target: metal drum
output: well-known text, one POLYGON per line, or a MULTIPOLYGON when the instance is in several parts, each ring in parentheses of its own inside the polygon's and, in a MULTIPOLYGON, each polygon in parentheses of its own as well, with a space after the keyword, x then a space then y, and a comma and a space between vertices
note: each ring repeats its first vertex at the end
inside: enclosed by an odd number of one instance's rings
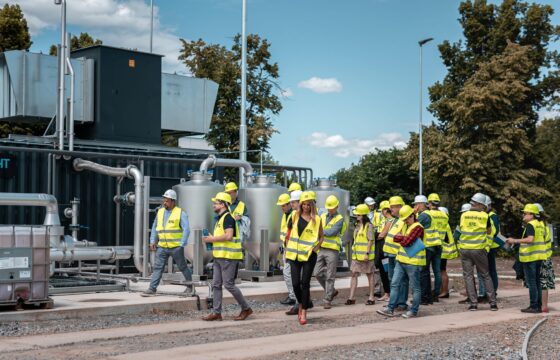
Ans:
MULTIPOLYGON (((178 206, 184 210, 188 216, 189 221, 190 233, 185 252, 186 258, 193 262, 194 257, 194 231, 199 230, 208 229, 212 234, 213 230, 213 221, 215 214, 212 207, 211 199, 219 192, 224 191, 224 186, 211 181, 211 174, 192 173, 190 181, 183 182, 173 187, 177 194, 178 198, 177 200, 178 206)), ((200 247, 203 252, 203 263, 206 264, 212 259, 212 252, 207 250, 204 244, 200 247)))
MULTIPOLYGON (((282 214, 280 207, 276 205, 279 196, 284 193, 287 193, 287 188, 275 184, 275 178, 262 175, 258 175, 252 184, 248 184, 245 188, 239 189, 239 198, 244 201, 248 209, 251 222, 250 228, 251 232, 250 238, 244 243, 244 247, 252 258, 261 263, 261 241, 268 241, 268 255, 269 264, 275 264, 279 251, 280 243, 279 239, 282 214), (266 238, 262 239, 262 230, 268 230, 268 234, 266 238)), ((259 269, 263 271, 267 271, 270 269, 259 269)))
MULTIPOLYGON (((348 212, 348 208, 350 205, 350 192, 336 186, 335 181, 330 179, 319 179, 316 186, 308 190, 316 192, 316 202, 319 212, 326 212, 325 203, 328 196, 335 195, 339 201, 338 212, 343 216, 346 223, 348 224, 350 215, 348 212)), ((343 241, 351 240, 352 236, 352 232, 347 231, 344 237, 343 241)))

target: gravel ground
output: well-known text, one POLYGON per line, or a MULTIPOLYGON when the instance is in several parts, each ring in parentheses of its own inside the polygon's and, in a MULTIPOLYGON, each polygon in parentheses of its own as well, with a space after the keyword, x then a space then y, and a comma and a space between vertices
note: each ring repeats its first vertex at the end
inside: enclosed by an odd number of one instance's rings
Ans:
POLYGON ((529 359, 541 359, 545 360, 554 359, 560 359, 560 343, 558 340, 558 336, 560 333, 560 318, 551 316, 546 322, 541 325, 533 335, 529 343, 528 354, 529 359))
MULTIPOLYGON (((539 319, 526 319, 495 324, 491 327, 483 326, 432 334, 424 337, 417 336, 408 338, 404 344, 402 340, 383 343, 376 342, 349 346, 328 347, 320 350, 308 351, 296 351, 277 356, 278 359, 307 359, 311 360, 320 359, 334 359, 338 360, 349 359, 427 359, 464 360, 475 359, 479 360, 486 359, 520 359, 520 352, 525 334, 539 319)), ((545 352, 540 352, 538 358, 547 359, 558 359, 558 351, 550 349, 545 352)), ((550 333, 551 339, 554 333, 550 333)))

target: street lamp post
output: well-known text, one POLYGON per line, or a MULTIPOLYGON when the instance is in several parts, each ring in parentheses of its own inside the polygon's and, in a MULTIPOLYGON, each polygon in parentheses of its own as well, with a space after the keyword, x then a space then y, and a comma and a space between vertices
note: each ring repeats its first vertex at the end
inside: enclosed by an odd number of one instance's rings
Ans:
POLYGON ((150 3, 151 14, 150 23, 150 39, 149 48, 151 54, 153 51, 153 21, 154 13, 153 0, 151 0, 150 3))
MULTIPOLYGON (((241 70, 241 112, 240 116, 241 120, 239 132, 240 132, 239 137, 240 148, 239 159, 244 161, 246 160, 247 144, 246 110, 246 97, 247 83, 246 85, 247 51, 246 26, 246 0, 242 0, 242 47, 241 70)), ((245 185, 244 168, 239 168, 239 183, 240 187, 245 185)))
POLYGON ((423 106, 422 89, 423 85, 422 72, 422 49, 425 44, 433 40, 433 38, 426 38, 418 42, 420 50, 420 84, 419 89, 420 87, 419 104, 419 194, 423 194, 423 180, 422 182, 423 174, 423 148, 422 139, 423 127, 422 120, 423 106))

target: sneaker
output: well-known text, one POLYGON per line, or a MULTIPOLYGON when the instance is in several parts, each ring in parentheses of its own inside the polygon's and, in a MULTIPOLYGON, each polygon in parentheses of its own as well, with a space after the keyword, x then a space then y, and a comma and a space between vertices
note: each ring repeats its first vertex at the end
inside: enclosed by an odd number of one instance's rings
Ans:
POLYGON ((538 309, 531 308, 529 307, 530 308, 521 309, 521 312, 526 313, 530 313, 534 314, 541 313, 542 311, 538 309))
POLYGON ((236 321, 242 321, 246 319, 246 318, 252 314, 253 314, 253 310, 251 308, 247 308, 249 309, 242 310, 238 316, 233 319, 236 321))
POLYGON ((323 307, 325 309, 331 309, 332 307, 331 302, 324 302, 323 307))
POLYGON ((143 297, 148 297, 155 296, 156 294, 156 290, 150 288, 140 294, 143 297))
POLYGON ((498 311, 498 307, 497 304, 491 304, 490 309, 492 311, 498 311))
POLYGON ((382 309, 378 309, 377 312, 379 314, 388 317, 393 317, 396 315, 393 312, 386 307, 382 309))
POLYGON ((405 318, 412 318, 417 317, 417 314, 412 312, 413 311, 407 311, 406 313, 402 314, 402 317, 405 318))
POLYGON ((221 314, 217 313, 211 313, 206 316, 202 317, 202 320, 207 321, 222 321, 222 317, 221 314))
POLYGON ((470 306, 469 304, 468 311, 477 311, 477 305, 475 304, 471 304, 470 306))
POLYGON ((296 301, 297 300, 290 298, 289 296, 285 299, 280 301, 280 304, 285 305, 295 305, 296 301))

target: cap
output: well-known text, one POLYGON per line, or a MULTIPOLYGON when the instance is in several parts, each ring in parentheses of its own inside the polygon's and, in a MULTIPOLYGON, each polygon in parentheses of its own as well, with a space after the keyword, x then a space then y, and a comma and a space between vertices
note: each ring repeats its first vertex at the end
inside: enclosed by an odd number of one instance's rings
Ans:
POLYGON ((177 200, 177 195, 175 191, 171 189, 168 189, 162 196, 162 197, 171 199, 175 201, 177 200))

